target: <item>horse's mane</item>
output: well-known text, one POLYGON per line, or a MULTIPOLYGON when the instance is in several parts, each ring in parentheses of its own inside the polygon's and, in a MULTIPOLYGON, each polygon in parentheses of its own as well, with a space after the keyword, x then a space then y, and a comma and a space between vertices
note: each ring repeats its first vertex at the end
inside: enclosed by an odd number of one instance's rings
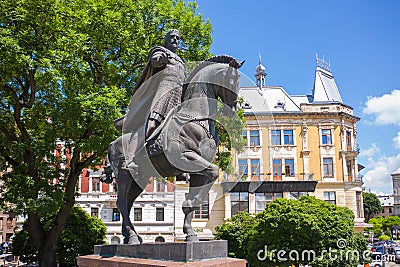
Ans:
POLYGON ((233 64, 232 67, 237 68, 241 65, 240 64, 237 60, 237 59, 231 56, 227 55, 216 55, 218 56, 213 56, 203 61, 196 66, 190 74, 188 78, 187 77, 187 82, 190 82, 200 70, 207 66, 208 66, 213 63, 217 63, 228 64, 230 63, 233 64))

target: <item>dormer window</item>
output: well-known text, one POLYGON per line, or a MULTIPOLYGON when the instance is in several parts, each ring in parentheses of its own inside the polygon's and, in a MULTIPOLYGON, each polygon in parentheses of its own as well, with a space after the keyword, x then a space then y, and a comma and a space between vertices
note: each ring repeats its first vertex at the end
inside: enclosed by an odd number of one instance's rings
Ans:
POLYGON ((283 101, 279 100, 278 99, 276 106, 275 104, 274 108, 280 108, 284 110, 285 110, 285 105, 283 101))
POLYGON ((242 105, 242 109, 251 109, 252 107, 249 102, 245 101, 242 105))

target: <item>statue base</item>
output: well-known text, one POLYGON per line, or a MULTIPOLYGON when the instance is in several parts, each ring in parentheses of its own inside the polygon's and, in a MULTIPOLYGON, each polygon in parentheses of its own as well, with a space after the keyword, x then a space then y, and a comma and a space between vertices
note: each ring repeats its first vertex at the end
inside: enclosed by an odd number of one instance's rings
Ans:
POLYGON ((78 257, 78 265, 81 267, 93 267, 97 266, 106 267, 110 266, 114 267, 137 266, 143 267, 168 266, 195 266, 246 267, 246 260, 240 259, 228 258, 227 253, 228 249, 226 240, 214 240, 212 241, 190 242, 156 243, 145 243, 138 245, 121 244, 109 245, 99 245, 94 247, 94 255, 82 256, 78 257))
POLYGON ((226 258, 212 259, 193 262, 174 262, 157 260, 143 259, 133 258, 117 257, 113 257, 105 258, 101 256, 97 255, 89 255, 87 256, 79 256, 77 263, 79 267, 177 267, 175 266, 182 267, 246 267, 246 260, 242 259, 230 258, 226 258))

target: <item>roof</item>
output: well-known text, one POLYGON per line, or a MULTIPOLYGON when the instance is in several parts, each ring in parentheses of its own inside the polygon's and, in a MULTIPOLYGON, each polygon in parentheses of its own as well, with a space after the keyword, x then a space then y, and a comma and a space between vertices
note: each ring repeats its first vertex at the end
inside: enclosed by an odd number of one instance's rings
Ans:
POLYGON ((392 196, 378 196, 379 201, 380 199, 381 205, 382 206, 393 206, 394 204, 394 197, 392 196))
POLYGON ((290 95, 281 87, 261 87, 261 91, 259 87, 242 87, 239 92, 239 95, 244 99, 244 104, 248 103, 250 106, 244 107, 245 111, 254 112, 256 113, 269 111, 270 112, 275 112, 290 111, 301 112, 300 106, 296 103, 290 95))
POLYGON ((322 68, 317 67, 315 74, 314 86, 313 91, 313 102, 338 102, 342 103, 343 102, 333 76, 331 72, 322 68))
MULTIPOLYGON (((242 106, 244 110, 245 114, 290 113, 299 113, 315 111, 319 113, 322 109, 315 110, 308 107, 306 111, 303 105, 322 105, 322 106, 335 104, 344 106, 342 99, 330 69, 330 65, 322 59, 317 59, 317 64, 315 74, 314 87, 311 95, 289 95, 282 86, 263 86, 262 82, 258 81, 256 86, 242 86, 239 91, 239 96, 242 97, 244 102, 242 106)), ((260 64, 257 68, 257 73, 259 73, 261 69, 261 61, 260 64)), ((348 106, 350 114, 352 116, 352 108, 348 106)), ((338 108, 334 107, 331 111, 335 110, 336 113, 338 108)))

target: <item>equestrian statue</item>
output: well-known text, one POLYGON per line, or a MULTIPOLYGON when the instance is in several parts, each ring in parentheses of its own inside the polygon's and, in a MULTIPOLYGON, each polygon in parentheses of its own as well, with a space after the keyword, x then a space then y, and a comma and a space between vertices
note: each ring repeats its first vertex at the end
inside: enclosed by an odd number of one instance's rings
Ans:
POLYGON ((149 181, 149 177, 189 177, 189 192, 182 206, 184 217, 183 231, 188 242, 198 241, 197 235, 192 228, 191 223, 194 209, 205 202, 209 191, 219 174, 219 168, 213 163, 218 145, 218 135, 216 129, 217 115, 233 116, 235 112, 239 82, 239 69, 243 63, 230 56, 222 55, 211 57, 200 63, 185 77, 186 72, 184 63, 176 53, 181 36, 177 30, 171 30, 165 35, 164 46, 156 46, 150 50, 147 63, 138 81, 126 115, 116 120, 113 124, 123 133, 120 137, 111 143, 109 147, 107 160, 109 165, 105 166, 106 182, 112 181, 111 172, 115 173, 118 195, 117 204, 122 216, 122 232, 125 244, 140 244, 142 240, 135 230, 129 216, 134 201, 142 193, 149 181))

